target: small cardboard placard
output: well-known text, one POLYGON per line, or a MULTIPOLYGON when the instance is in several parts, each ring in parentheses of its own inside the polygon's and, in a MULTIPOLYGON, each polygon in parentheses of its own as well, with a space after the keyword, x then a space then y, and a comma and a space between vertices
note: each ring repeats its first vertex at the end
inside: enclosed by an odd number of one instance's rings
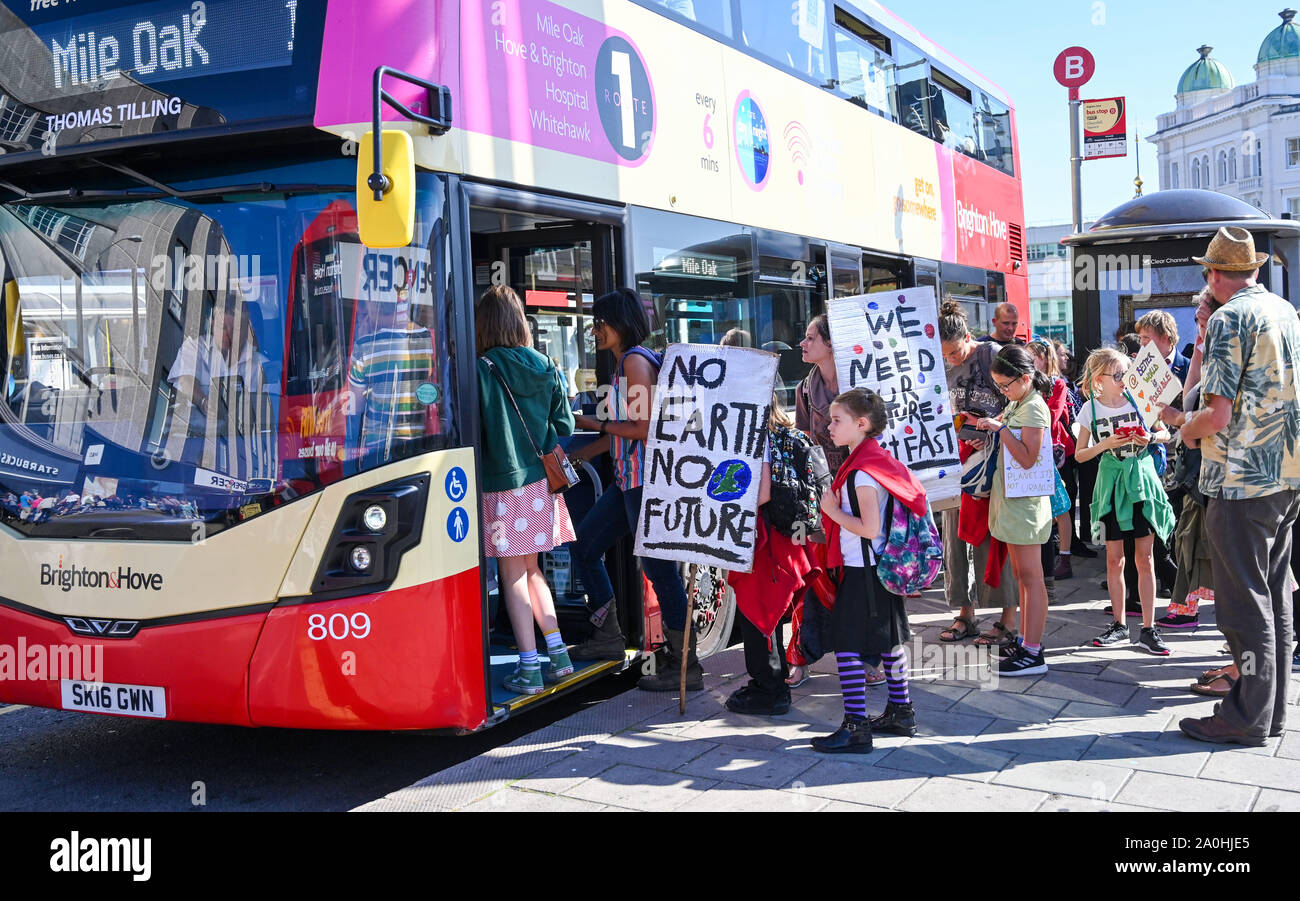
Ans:
POLYGON ((779 355, 757 349, 698 344, 678 344, 669 346, 658 376, 645 451, 642 504, 634 546, 636 555, 751 572, 756 538, 757 501, 767 449, 768 424, 779 355))
POLYGON ((1148 342, 1140 351, 1126 373, 1124 383, 1135 402, 1148 430, 1152 430, 1159 416, 1161 406, 1172 402, 1182 391, 1182 385, 1152 342, 1148 342))
MULTIPOLYGON (((1053 495, 1055 488, 1055 466, 1049 429, 1043 429, 1042 444, 1033 466, 1028 469, 1024 468, 1012 457, 1004 442, 1001 449, 1004 486, 1004 497, 1009 498, 1040 497, 1053 495)), ((1019 440, 1023 430, 1018 428, 1007 428, 1019 440)))

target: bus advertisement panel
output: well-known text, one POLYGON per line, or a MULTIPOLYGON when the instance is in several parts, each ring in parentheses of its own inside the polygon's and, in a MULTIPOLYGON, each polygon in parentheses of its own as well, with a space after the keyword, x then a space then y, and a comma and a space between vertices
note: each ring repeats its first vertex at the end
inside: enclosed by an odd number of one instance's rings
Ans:
MULTIPOLYGON (((429 13, 443 28, 460 27, 457 52, 447 52, 447 35, 433 37, 424 75, 453 88, 454 126, 436 153, 416 147, 424 161, 478 177, 801 233, 891 252, 1013 272, 1007 231, 1023 227, 1019 179, 864 110, 846 108, 844 100, 632 3, 609 4, 603 21, 551 0, 464 0, 456 23, 443 4, 429 13)), ((321 92, 316 123, 343 135, 365 127, 366 72, 329 71, 330 90, 321 92)))

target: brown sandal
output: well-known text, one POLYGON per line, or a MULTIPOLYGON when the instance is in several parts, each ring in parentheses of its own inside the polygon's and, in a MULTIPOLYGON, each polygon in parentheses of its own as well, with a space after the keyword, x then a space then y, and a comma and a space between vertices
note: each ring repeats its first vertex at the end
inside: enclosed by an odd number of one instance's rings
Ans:
POLYGON ((954 625, 939 632, 939 641, 948 643, 963 641, 969 638, 976 637, 980 634, 974 621, 968 617, 958 616, 954 618, 954 625), (960 629, 956 624, 961 624, 960 629))
POLYGON ((979 634, 974 641, 974 645, 982 647, 990 647, 1002 645, 1015 638, 1015 632, 1009 629, 1000 621, 996 621, 990 629, 979 634))
POLYGON ((1213 671, 1206 673, 1199 677, 1197 683, 1190 686, 1190 691, 1199 695, 1220 698, 1227 696, 1231 691, 1237 680, 1226 672, 1219 672, 1212 675, 1213 671), (1226 683, 1226 687, 1219 688, 1213 687, 1220 682, 1226 683))

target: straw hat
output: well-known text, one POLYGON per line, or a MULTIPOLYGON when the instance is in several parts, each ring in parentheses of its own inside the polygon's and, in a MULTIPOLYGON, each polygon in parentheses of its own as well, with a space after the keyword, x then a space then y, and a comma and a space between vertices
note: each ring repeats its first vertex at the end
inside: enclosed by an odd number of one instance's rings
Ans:
POLYGON ((1256 253, 1253 237, 1248 230, 1238 227, 1220 227, 1211 242, 1204 257, 1192 257, 1194 262, 1211 269, 1225 271, 1246 272, 1258 269, 1270 257, 1265 253, 1256 253))

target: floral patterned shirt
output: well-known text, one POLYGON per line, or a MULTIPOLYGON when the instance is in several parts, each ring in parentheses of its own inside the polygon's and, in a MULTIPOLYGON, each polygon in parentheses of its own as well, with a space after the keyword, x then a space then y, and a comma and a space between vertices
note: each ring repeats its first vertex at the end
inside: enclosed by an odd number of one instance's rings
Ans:
POLYGON ((1236 293, 1231 300, 1212 315, 1207 326, 1201 394, 1222 396, 1232 402, 1232 416, 1226 428, 1202 441, 1201 491, 1208 497, 1236 500, 1264 497, 1285 490, 1300 490, 1300 321, 1292 304, 1258 286, 1250 286, 1236 293))

